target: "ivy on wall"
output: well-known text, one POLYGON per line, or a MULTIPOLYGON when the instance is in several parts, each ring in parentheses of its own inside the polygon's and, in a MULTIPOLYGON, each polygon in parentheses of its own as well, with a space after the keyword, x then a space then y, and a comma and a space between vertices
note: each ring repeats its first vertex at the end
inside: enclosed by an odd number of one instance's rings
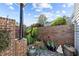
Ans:
POLYGON ((5 30, 0 30, 0 53, 3 49, 4 50, 9 46, 10 40, 9 36, 9 32, 5 30))

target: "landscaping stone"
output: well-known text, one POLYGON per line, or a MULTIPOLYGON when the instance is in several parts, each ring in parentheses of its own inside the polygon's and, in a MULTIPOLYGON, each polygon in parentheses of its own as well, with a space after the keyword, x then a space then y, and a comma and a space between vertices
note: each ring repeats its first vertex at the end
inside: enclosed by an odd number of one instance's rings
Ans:
POLYGON ((76 52, 74 47, 65 45, 63 47, 64 55, 67 56, 74 56, 75 52, 76 52))
POLYGON ((62 46, 60 44, 57 50, 57 52, 63 54, 62 46))
POLYGON ((61 56, 61 54, 56 53, 58 52, 53 52, 49 50, 44 50, 38 49, 36 53, 37 53, 37 56, 61 56))
POLYGON ((31 45, 28 51, 28 56, 62 56, 64 55, 57 52, 53 52, 49 50, 45 49, 36 48, 32 48, 32 47, 31 45))

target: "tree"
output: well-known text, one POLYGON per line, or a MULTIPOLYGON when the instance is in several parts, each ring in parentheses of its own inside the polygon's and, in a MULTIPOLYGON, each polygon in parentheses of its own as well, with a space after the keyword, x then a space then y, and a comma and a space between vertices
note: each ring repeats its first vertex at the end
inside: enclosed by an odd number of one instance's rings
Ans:
POLYGON ((43 27, 43 25, 38 23, 30 25, 33 27, 43 27))
POLYGON ((61 25, 65 25, 66 24, 66 20, 62 17, 58 17, 50 24, 53 26, 61 25))
POLYGON ((67 24, 72 24, 71 18, 72 20, 73 18, 73 14, 71 17, 65 16, 62 17, 66 20, 67 24))
POLYGON ((41 14, 38 18, 38 23, 42 25, 44 25, 46 23, 47 17, 43 14, 41 14))

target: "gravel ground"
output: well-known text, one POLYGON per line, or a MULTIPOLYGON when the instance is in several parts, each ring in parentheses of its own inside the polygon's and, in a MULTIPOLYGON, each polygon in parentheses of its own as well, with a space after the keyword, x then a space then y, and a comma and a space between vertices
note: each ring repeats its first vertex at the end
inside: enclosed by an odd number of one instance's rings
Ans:
POLYGON ((30 48, 28 51, 28 56, 62 56, 64 55, 56 52, 53 52, 49 50, 45 49, 39 49, 41 48, 35 49, 37 48, 30 48))
POLYGON ((36 53, 37 53, 37 56, 61 56, 63 55, 56 52, 53 52, 49 50, 44 50, 38 49, 36 53))

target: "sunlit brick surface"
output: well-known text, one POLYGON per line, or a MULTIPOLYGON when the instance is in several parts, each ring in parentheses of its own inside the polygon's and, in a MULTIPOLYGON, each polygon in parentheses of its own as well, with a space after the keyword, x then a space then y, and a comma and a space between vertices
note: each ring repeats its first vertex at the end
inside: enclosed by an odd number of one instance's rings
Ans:
POLYGON ((0 55, 3 56, 22 56, 26 55, 27 49, 26 50, 27 44, 27 42, 23 40, 15 40, 16 33, 15 35, 16 29, 16 23, 14 19, 4 18, 5 17, 0 17, 0 30, 6 30, 10 32, 10 37, 11 41, 9 47, 7 47, 4 51, 0 52, 0 55))
POLYGON ((38 37, 38 39, 46 41, 51 40, 53 40, 57 42, 57 44, 61 44, 62 45, 66 43, 69 44, 73 45, 74 37, 74 35, 73 26, 65 25, 59 25, 61 26, 52 27, 48 26, 50 27, 41 27, 39 28, 40 30, 38 37))

